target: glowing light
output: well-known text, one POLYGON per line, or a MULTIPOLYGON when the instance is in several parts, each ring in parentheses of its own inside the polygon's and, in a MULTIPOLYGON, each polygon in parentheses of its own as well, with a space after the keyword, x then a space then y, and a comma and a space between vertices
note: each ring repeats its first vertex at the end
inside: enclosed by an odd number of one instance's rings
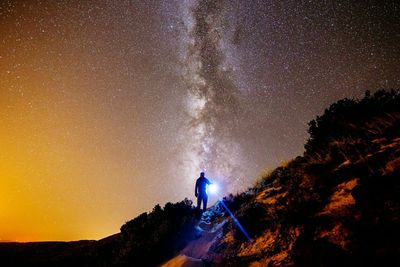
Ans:
POLYGON ((212 194, 216 194, 218 191, 218 187, 214 182, 212 185, 211 183, 208 187, 208 192, 212 194))

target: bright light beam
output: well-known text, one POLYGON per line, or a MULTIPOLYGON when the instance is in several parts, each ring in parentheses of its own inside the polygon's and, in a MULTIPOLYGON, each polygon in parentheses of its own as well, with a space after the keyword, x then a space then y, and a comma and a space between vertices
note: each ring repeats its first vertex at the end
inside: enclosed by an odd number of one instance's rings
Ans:
POLYGON ((228 213, 232 219, 233 221, 243 234, 248 240, 248 241, 252 242, 253 241, 251 237, 248 234, 240 223, 230 210, 226 205, 221 197, 217 194, 218 190, 218 186, 214 183, 208 186, 208 192, 214 194, 218 196, 219 202, 220 203, 221 203, 224 208, 228 213))
POLYGON ((252 242, 253 241, 251 237, 248 234, 243 227, 230 210, 226 205, 223 200, 219 200, 219 201, 231 217, 234 222, 236 225, 241 231, 248 240, 248 241, 252 242))

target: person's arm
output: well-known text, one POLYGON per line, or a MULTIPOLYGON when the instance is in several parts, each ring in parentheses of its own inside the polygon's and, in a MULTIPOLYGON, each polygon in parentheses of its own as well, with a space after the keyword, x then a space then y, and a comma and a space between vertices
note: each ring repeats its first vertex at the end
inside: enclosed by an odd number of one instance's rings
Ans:
POLYGON ((195 194, 196 198, 198 195, 197 191, 198 187, 198 181, 197 179, 195 186, 195 194))

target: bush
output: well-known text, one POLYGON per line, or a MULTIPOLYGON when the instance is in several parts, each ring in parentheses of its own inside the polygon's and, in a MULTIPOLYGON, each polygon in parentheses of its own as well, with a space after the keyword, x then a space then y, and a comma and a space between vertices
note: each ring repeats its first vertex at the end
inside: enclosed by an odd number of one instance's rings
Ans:
POLYGON ((177 203, 167 203, 163 209, 158 205, 154 207, 152 212, 142 214, 127 223, 121 227, 121 232, 123 239, 123 243, 119 260, 119 265, 125 266, 139 264, 149 266, 157 265, 172 256, 186 245, 190 241, 196 237, 196 233, 195 226, 197 222, 196 215, 196 211, 190 200, 186 199, 177 203))
POLYGON ((355 137, 370 140, 375 137, 374 133, 370 131, 366 131, 362 126, 373 117, 378 117, 393 112, 400 112, 400 90, 395 90, 387 91, 383 90, 379 90, 371 96, 369 91, 366 92, 364 97, 360 100, 346 99, 340 100, 325 110, 324 114, 309 122, 309 127, 308 132, 310 136, 305 145, 306 154, 313 154, 317 152, 325 151, 332 140, 339 140, 345 138, 351 138, 355 137))

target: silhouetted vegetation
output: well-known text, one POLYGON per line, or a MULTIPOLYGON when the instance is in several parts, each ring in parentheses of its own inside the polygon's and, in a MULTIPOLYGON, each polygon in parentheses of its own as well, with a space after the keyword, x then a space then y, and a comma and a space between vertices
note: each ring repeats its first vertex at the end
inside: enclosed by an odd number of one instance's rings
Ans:
POLYGON ((144 213, 132 220, 128 222, 121 227, 121 232, 124 246, 123 244, 118 264, 125 266, 132 266, 136 264, 139 266, 154 266, 174 255, 178 251, 184 247, 188 242, 196 237, 196 233, 195 226, 198 221, 198 211, 192 205, 192 201, 185 199, 185 200, 174 204, 168 203, 162 208, 157 204, 151 213, 144 213))
POLYGON ((371 95, 368 90, 362 100, 344 99, 338 101, 325 110, 324 114, 309 122, 309 131, 310 137, 305 145, 306 153, 311 154, 326 151, 330 143, 334 140, 338 140, 356 138, 360 138, 365 141, 370 140, 382 133, 377 131, 385 131, 387 135, 392 135, 395 130, 391 127, 400 127, 397 125, 387 125, 388 129, 382 129, 381 125, 375 125, 378 129, 370 129, 366 131, 364 126, 366 122, 370 121, 372 117, 378 118, 390 114, 400 112, 400 90, 394 90, 388 91, 380 90, 371 95))

